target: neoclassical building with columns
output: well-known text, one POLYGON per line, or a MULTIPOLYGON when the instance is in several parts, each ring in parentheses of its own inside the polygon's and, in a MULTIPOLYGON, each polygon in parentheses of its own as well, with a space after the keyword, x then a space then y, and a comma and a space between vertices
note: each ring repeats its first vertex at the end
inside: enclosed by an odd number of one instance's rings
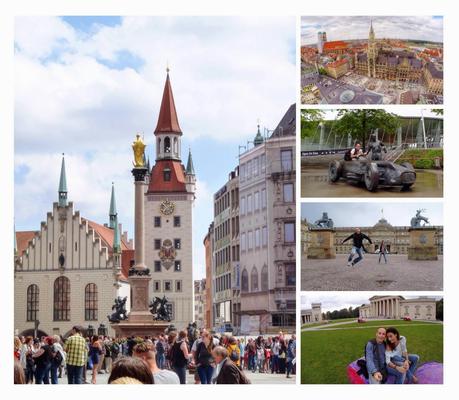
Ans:
POLYGON ((301 324, 304 324, 320 322, 323 320, 322 316, 321 303, 311 303, 311 308, 309 309, 305 309, 301 310, 301 324))
POLYGON ((370 304, 362 305, 359 310, 359 317, 365 319, 399 319, 407 317, 420 320, 436 320, 436 302, 435 298, 424 296, 411 299, 406 299, 401 296, 388 296, 374 296, 370 298, 370 304))

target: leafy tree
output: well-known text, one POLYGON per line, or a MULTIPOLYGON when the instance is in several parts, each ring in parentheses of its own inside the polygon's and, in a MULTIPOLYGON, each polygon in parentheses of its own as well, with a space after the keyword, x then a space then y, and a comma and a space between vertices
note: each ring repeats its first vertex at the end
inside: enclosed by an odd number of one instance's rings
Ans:
POLYGON ((324 121, 324 111, 315 109, 310 109, 306 110, 301 110, 301 137, 302 139, 313 136, 316 133, 320 123, 324 121))
POLYGON ((334 129, 337 134, 343 136, 350 134, 353 139, 361 142, 363 147, 372 130, 378 129, 393 132, 400 126, 401 122, 398 116, 380 109, 340 109, 338 112, 337 119, 334 125, 334 129))
POLYGON ((443 109, 432 109, 431 111, 437 115, 438 116, 443 116, 443 109))

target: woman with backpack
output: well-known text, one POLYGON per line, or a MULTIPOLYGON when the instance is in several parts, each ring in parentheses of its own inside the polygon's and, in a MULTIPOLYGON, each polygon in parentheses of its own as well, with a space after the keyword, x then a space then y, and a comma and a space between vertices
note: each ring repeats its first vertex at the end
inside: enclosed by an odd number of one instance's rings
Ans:
POLYGON ((50 370, 51 380, 51 384, 58 384, 58 373, 59 369, 65 365, 65 354, 63 348, 61 344, 59 335, 54 335, 52 339, 53 339, 53 352, 54 356, 51 362, 50 370))
POLYGON ((207 331, 202 334, 201 340, 198 344, 196 350, 196 361, 197 371, 201 384, 211 384, 213 374, 214 370, 214 361, 212 355, 212 351, 214 347, 213 339, 207 331))
POLYGON ((171 364, 172 368, 179 378, 181 384, 186 384, 186 372, 189 360, 191 356, 188 350, 187 336, 187 332, 183 329, 179 334, 177 339, 171 348, 171 364))
POLYGON ((98 369, 99 364, 101 360, 101 356, 103 352, 102 349, 102 345, 99 340, 99 338, 96 334, 92 338, 91 343, 89 347, 88 357, 92 366, 92 377, 91 382, 92 384, 96 384, 98 369))
POLYGON ((228 344, 227 344, 226 348, 228 351, 228 355, 230 359, 238 368, 242 370, 241 365, 241 353, 240 348, 237 340, 234 336, 230 336, 228 340, 228 344))

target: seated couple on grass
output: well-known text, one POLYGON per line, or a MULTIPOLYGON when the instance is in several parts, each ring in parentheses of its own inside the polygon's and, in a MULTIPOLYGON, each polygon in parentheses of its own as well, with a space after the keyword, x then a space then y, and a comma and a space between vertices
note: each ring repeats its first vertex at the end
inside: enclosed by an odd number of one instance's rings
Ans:
POLYGON ((394 384, 413 383, 418 383, 418 379, 414 374, 419 360, 419 356, 415 354, 409 354, 407 349, 406 338, 400 335, 397 329, 393 327, 385 328, 381 327, 377 330, 375 339, 371 339, 366 345, 365 350, 365 362, 370 384, 384 384, 389 376, 394 376, 394 384))

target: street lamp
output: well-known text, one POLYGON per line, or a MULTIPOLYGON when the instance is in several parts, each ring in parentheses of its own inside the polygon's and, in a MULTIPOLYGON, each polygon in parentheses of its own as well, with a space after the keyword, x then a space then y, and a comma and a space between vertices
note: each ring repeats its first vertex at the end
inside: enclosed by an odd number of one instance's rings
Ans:
POLYGON ((91 338, 91 337, 95 335, 95 330, 93 326, 92 325, 88 325, 87 332, 87 336, 91 338))
POLYGON ((107 336, 108 332, 108 330, 106 326, 104 325, 106 324, 101 323, 99 327, 98 328, 98 335, 101 336, 107 336))

